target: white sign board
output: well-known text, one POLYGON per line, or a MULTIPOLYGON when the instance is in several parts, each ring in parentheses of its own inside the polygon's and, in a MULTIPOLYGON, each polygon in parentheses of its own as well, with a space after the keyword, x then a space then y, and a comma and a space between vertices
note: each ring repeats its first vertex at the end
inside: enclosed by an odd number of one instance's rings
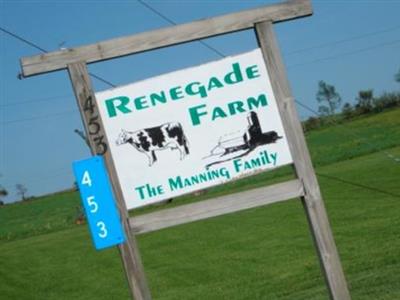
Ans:
POLYGON ((292 160, 270 82, 260 49, 250 52, 152 78, 139 82, 96 93, 97 101, 124 198, 128 209, 139 207, 220 184, 265 170, 292 163, 292 160))

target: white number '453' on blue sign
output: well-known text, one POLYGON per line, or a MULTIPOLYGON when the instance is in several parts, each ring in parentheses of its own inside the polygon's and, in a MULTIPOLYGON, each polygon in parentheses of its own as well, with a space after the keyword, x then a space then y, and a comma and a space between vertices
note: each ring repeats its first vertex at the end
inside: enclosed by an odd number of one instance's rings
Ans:
POLYGON ((73 168, 74 174, 78 185, 83 205, 88 222, 93 242, 97 250, 125 242, 125 236, 117 209, 114 201, 113 196, 102 156, 95 156, 89 159, 73 162, 73 168))

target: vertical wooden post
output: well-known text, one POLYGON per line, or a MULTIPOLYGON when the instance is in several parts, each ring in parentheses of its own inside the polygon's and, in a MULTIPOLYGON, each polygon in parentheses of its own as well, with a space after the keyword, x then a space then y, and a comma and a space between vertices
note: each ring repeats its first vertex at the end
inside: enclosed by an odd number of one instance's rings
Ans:
POLYGON ((302 199, 321 265, 329 291, 331 299, 338 300, 346 300, 351 299, 333 237, 317 180, 311 161, 310 157, 294 102, 276 38, 273 29, 272 22, 263 22, 255 24, 255 29, 257 37, 271 81, 272 87, 277 100, 278 107, 283 123, 289 146, 294 162, 295 171, 299 179, 303 182, 305 195, 302 199))
POLYGON ((151 299, 150 291, 147 284, 144 271, 135 237, 129 226, 129 218, 125 203, 123 199, 121 188, 117 180, 115 168, 111 157, 99 112, 85 62, 72 63, 68 65, 68 69, 71 81, 84 125, 86 133, 90 146, 92 154, 96 154, 103 155, 110 179, 126 236, 126 242, 118 246, 123 263, 132 296, 137 300, 147 300, 151 299))

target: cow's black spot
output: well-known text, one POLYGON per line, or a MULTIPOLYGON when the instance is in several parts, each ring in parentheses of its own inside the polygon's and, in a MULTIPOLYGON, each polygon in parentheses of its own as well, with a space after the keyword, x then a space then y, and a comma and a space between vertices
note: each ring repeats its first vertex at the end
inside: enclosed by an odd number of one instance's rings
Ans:
POLYGON ((180 124, 176 125, 178 126, 169 127, 169 125, 166 129, 167 132, 169 137, 172 138, 176 138, 177 141, 180 146, 182 146, 183 144, 186 154, 189 154, 189 149, 187 143, 187 141, 182 128, 180 124))
POLYGON ((140 142, 140 146, 144 149, 142 150, 148 151, 150 147, 150 144, 143 132, 139 132, 141 133, 138 133, 138 137, 140 142))
POLYGON ((176 138, 178 142, 179 145, 183 145, 183 132, 181 127, 175 126, 173 127, 167 127, 166 130, 170 138, 176 138))
POLYGON ((155 127, 151 128, 144 129, 148 134, 150 138, 152 145, 157 147, 162 148, 165 141, 165 138, 163 133, 162 132, 161 127, 155 127))

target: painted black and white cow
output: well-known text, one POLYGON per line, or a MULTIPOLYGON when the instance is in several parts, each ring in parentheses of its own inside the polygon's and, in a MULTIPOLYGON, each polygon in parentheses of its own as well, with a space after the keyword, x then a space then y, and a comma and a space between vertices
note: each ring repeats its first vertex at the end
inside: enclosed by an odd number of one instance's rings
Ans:
POLYGON ((147 128, 131 132, 122 129, 116 141, 116 145, 122 145, 128 143, 140 152, 144 153, 149 158, 149 166, 152 166, 157 159, 155 151, 166 149, 168 148, 173 150, 178 149, 180 153, 180 160, 184 159, 187 154, 189 154, 188 142, 180 123, 176 122, 166 123, 156 127, 147 128))

